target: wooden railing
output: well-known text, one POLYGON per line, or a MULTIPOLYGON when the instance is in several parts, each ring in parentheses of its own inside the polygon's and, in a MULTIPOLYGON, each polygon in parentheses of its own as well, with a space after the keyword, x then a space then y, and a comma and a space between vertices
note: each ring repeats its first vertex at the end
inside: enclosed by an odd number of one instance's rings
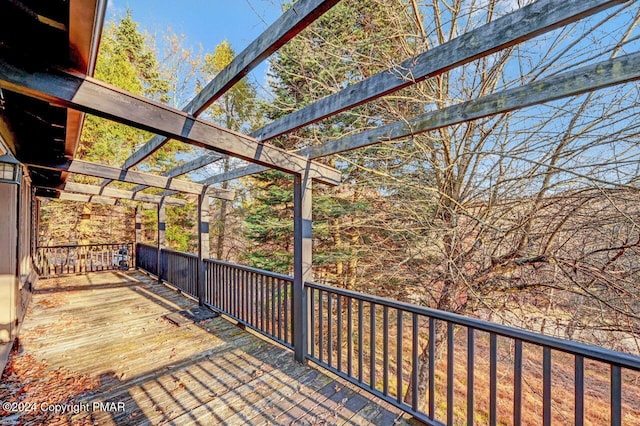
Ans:
MULTIPOLYGON (((640 377, 640 358, 634 356, 428 308, 314 283, 306 283, 307 296, 310 303, 309 337, 310 342, 308 359, 409 413, 428 424, 523 424, 523 413, 530 413, 541 407, 540 418, 526 418, 527 423, 549 425, 562 418, 572 424, 581 425, 588 416, 601 420, 607 416, 601 412, 603 406, 608 410, 608 419, 611 425, 629 424, 630 417, 623 423, 622 389, 637 394, 640 377), (585 406, 585 395, 599 395, 598 409, 585 406), (570 396, 565 400, 551 397, 554 392, 570 396), (589 385, 586 379, 586 370, 590 370, 589 385), (554 382, 554 374, 564 380, 554 382)), ((628 404, 626 410, 637 410, 640 399, 636 399, 636 406, 628 404)))
POLYGON ((288 347, 293 349, 293 335, 292 320, 293 304, 292 293, 293 279, 288 276, 211 259, 204 260, 205 268, 205 290, 204 301, 216 310, 288 347))
MULTIPOLYGON (((301 306, 308 323, 305 331, 308 344, 306 359, 407 412, 429 425, 458 424, 517 424, 530 423, 548 425, 562 421, 578 425, 587 423, 630 424, 638 420, 640 403, 640 357, 445 312, 320 284, 307 282, 305 286, 307 306, 301 306)), ((207 258, 203 263, 205 270, 204 294, 199 296, 206 305, 282 344, 293 349, 293 279, 287 276, 207 258)), ((162 249, 160 275, 172 285, 188 292, 197 291, 197 257, 162 249)), ((137 250, 139 267, 151 272, 144 265, 153 269, 157 252, 148 247, 137 250)))
POLYGON ((162 249, 160 258, 161 272, 160 278, 174 286, 190 296, 197 297, 197 287, 198 257, 195 255, 166 249, 162 249))
POLYGON ((68 245, 46 246, 37 247, 36 251, 35 264, 39 274, 44 277, 69 274, 103 271, 108 270, 127 270, 133 266, 133 243, 112 243, 108 244, 68 245))
POLYGON ((158 270, 157 271, 158 261, 158 252, 157 247, 152 246, 144 244, 136 243, 136 267, 144 270, 149 273, 157 276, 158 270))

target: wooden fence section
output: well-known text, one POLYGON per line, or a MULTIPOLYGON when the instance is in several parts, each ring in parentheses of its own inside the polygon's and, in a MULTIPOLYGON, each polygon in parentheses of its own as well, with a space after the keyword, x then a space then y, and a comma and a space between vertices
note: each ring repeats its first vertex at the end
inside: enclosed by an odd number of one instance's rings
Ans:
POLYGON ((293 302, 292 293, 293 279, 288 276, 211 259, 206 259, 204 263, 205 271, 205 292, 204 299, 206 304, 243 324, 288 347, 293 349, 293 302))
POLYGON ((157 276, 158 272, 158 252, 157 247, 152 246, 144 244, 136 244, 136 264, 137 268, 141 269, 153 275, 157 276))
POLYGON ((47 277, 68 274, 94 272, 110 270, 127 270, 133 266, 133 255, 134 243, 126 243, 95 244, 81 245, 62 245, 37 247, 35 259, 35 265, 40 276, 47 277))
MULTIPOLYGON (((305 335, 308 346, 305 358, 431 425, 456 424, 550 424, 563 421, 579 425, 590 423, 618 425, 634 423, 640 416, 640 357, 393 300, 310 282, 305 283, 307 306, 296 307, 293 303, 293 277, 210 259, 205 259, 202 266, 205 270, 203 301, 207 306, 293 350, 293 310, 300 308, 308 320, 305 335)), ((161 253, 161 279, 197 298, 197 256, 163 249, 161 253)), ((138 267, 152 273, 157 267, 157 249, 151 246, 137 245, 138 267)))

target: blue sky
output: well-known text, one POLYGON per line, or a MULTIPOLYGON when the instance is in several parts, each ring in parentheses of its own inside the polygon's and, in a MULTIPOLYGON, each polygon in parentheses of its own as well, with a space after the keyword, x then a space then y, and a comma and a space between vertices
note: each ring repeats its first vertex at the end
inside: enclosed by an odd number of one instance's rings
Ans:
MULTIPOLYGON (((117 18, 123 16, 127 8, 131 10, 133 18, 140 26, 141 31, 156 35, 169 27, 176 33, 185 35, 187 42, 196 51, 202 46, 205 52, 212 52, 215 46, 226 38, 238 54, 281 15, 281 0, 275 0, 109 0, 107 19, 117 18)), ((267 67, 265 63, 254 71, 254 77, 263 85, 267 67)))

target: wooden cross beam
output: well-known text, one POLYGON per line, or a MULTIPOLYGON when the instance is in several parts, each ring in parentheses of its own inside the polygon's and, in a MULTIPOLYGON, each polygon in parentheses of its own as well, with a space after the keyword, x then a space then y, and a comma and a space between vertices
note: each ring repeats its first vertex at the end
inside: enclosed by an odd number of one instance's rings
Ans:
MULTIPOLYGON (((182 110, 197 116, 247 74, 274 52, 336 4, 340 0, 301 0, 295 3, 244 50, 194 97, 182 110)), ((123 168, 127 169, 142 161, 162 146, 169 139, 163 136, 156 135, 125 161, 123 168)))
MULTIPOLYGON (((199 195, 203 192, 205 186, 198 183, 164 177, 142 172, 124 170, 116 167, 98 164, 79 160, 68 161, 61 164, 51 163, 47 163, 40 161, 29 161, 28 159, 24 162, 29 166, 80 174, 100 178, 107 178, 124 182, 146 185, 152 187, 199 195)), ((214 197, 229 200, 233 200, 235 192, 218 188, 210 188, 210 195, 214 197)))
MULTIPOLYGON (((197 146, 210 149, 248 161, 294 174, 307 174, 313 179, 329 185, 336 185, 340 183, 341 173, 332 168, 267 144, 260 143, 248 136, 225 129, 180 111, 111 86, 97 80, 67 71, 33 70, 12 62, 8 58, 0 57, 0 88, 12 91, 58 105, 78 110, 159 134, 197 146)), ((116 179, 108 175, 107 179, 116 179)))
POLYGON ((267 125, 251 134, 260 141, 265 142, 283 134, 399 90, 505 48, 512 46, 554 29, 578 20, 614 5, 623 3, 628 0, 583 0, 577 1, 555 0, 539 0, 533 3, 427 51, 414 58, 409 58, 397 66, 379 73, 320 100, 267 125))
POLYGON ((99 186, 83 184, 74 182, 67 182, 64 189, 55 187, 41 186, 36 187, 49 191, 54 191, 60 194, 60 199, 76 201, 93 202, 114 205, 117 200, 128 200, 152 204, 164 203, 168 205, 179 206, 183 206, 187 204, 186 200, 179 199, 172 197, 164 197, 159 195, 145 194, 135 194, 129 191, 112 188, 103 188, 99 186))
POLYGON ((119 199, 115 198, 95 195, 91 195, 72 193, 64 191, 59 191, 59 198, 57 199, 68 201, 73 201, 87 203, 94 203, 110 205, 117 205, 119 199))
MULTIPOLYGON (((174 178, 198 169, 221 159, 225 156, 212 152, 201 156, 193 160, 176 167, 162 174, 162 176, 174 178)), ((144 185, 139 185, 133 189, 133 193, 143 190, 148 187, 144 185)), ((102 186, 104 186, 112 181, 108 179, 108 182, 103 182, 102 186)))
MULTIPOLYGON (((567 72, 519 87, 499 92, 474 100, 427 113, 408 120, 393 123, 328 142, 318 146, 301 149, 298 153, 312 159, 323 157, 353 150, 385 141, 394 140, 420 133, 435 130, 439 128, 515 110, 589 92, 632 81, 640 80, 640 53, 634 53, 567 72)), ((255 164, 210 177, 198 183, 213 184, 268 170, 255 164)))
POLYGON ((179 199, 171 197, 164 197, 159 195, 140 193, 135 193, 131 191, 113 188, 107 188, 96 185, 92 185, 73 182, 67 182, 64 186, 64 191, 88 195, 96 195, 143 202, 158 204, 162 202, 168 205, 172 205, 183 206, 187 204, 186 200, 179 199))

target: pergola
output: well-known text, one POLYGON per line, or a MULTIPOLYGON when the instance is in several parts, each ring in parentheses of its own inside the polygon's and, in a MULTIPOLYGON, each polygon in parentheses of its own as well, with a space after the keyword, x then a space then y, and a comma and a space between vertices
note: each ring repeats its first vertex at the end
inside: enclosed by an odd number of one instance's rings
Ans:
MULTIPOLYGON (((41 2, 25 0, 2 3, 1 11, 16 19, 27 13, 35 37, 22 39, 3 34, 9 49, 0 50, 0 86, 6 99, 0 133, 17 159, 28 167, 37 196, 52 196, 86 202, 125 199, 158 204, 159 244, 163 241, 165 216, 164 205, 181 205, 185 201, 170 196, 176 192, 198 196, 199 226, 198 256, 201 263, 208 254, 208 197, 232 200, 233 192, 212 185, 271 169, 286 172, 294 177, 294 343, 296 360, 303 362, 307 353, 306 318, 299 307, 307 305, 303 283, 311 280, 312 254, 312 181, 327 185, 340 185, 341 172, 318 161, 324 157, 468 121, 503 113, 640 79, 640 52, 589 65, 528 84, 434 111, 294 152, 287 152, 268 143, 275 138, 397 91, 616 5, 623 4, 625 0, 539 0, 388 69, 271 123, 248 135, 234 132, 198 117, 202 112, 254 68, 336 4, 337 0, 299 0, 243 51, 180 111, 108 85, 91 77, 105 8, 105 1, 70 0, 67 17, 64 0, 59 0, 43 6, 41 2), (86 162, 74 158, 84 112, 152 132, 156 135, 118 167, 86 162), (198 158, 161 175, 131 170, 171 139, 210 150, 211 154, 198 158), (225 156, 239 158, 252 164, 195 182, 179 179, 183 175, 218 160, 225 156), (69 173, 104 178, 102 186, 65 182, 69 173), (42 116, 48 130, 35 133, 25 124, 24 114, 42 116), (129 192, 108 187, 113 180, 140 185, 129 192), (44 51, 59 52, 70 47, 61 42, 66 36, 80 59, 66 52, 58 56, 44 51), (148 187, 165 189, 163 195, 150 195, 139 192, 148 187), (52 45, 33 48, 38 43, 52 45), (94 19, 81 20, 88 14, 94 19)), ((197 288, 202 289, 204 280, 201 267, 197 288)))
MULTIPOLYGON (((67 113, 67 124, 50 123, 53 128, 67 129, 64 155, 37 155, 33 141, 22 141, 17 147, 17 158, 30 168, 37 195, 59 194, 60 198, 81 201, 104 201, 121 198, 158 204, 160 243, 164 227, 164 205, 184 202, 166 195, 177 192, 197 195, 199 202, 199 258, 208 252, 208 196, 230 200, 234 193, 211 185, 273 168, 294 175, 294 265, 295 289, 300 296, 295 305, 303 304, 301 285, 311 278, 312 253, 311 244, 312 181, 332 185, 340 184, 340 172, 314 160, 327 156, 455 124, 587 92, 640 78, 640 53, 620 57, 481 98, 424 114, 406 121, 394 123, 295 152, 286 152, 267 143, 274 138, 443 73, 461 65, 524 41, 617 4, 624 0, 586 0, 578 2, 555 0, 540 0, 412 58, 271 123, 248 135, 237 133, 197 118, 203 111, 251 70, 333 6, 337 1, 308 0, 296 3, 234 59, 232 63, 204 87, 181 111, 110 86, 92 78, 93 62, 82 69, 63 67, 58 62, 30 57, 36 64, 8 55, 0 56, 0 86, 7 94, 7 111, 12 113, 14 96, 22 102, 40 106, 44 103, 58 114, 67 113), (128 158, 120 168, 81 161, 73 158, 83 113, 89 113, 157 134, 128 158), (130 170, 171 139, 215 151, 172 170, 161 176, 130 170), (252 165, 207 178, 200 182, 190 182, 176 178, 219 159, 223 154, 249 161, 252 165), (68 173, 104 178, 102 187, 64 182, 68 173), (131 191, 116 190, 106 186, 114 180, 141 185, 131 191), (60 176, 59 183, 40 182, 37 176, 52 171, 60 176), (164 196, 147 195, 138 192, 148 186, 167 190, 164 196)), ((96 49, 101 25, 97 25, 87 48, 96 49)), ((71 14, 79 7, 85 12, 91 9, 85 2, 71 1, 71 14)), ((64 25, 54 25, 47 21, 46 32, 62 31, 64 25)), ((94 4, 99 16, 104 12, 104 1, 94 4)), ((6 131, 2 135, 9 143, 17 137, 6 131)), ((78 20, 69 18, 69 36, 78 20)), ((54 142, 63 142, 52 136, 54 142)))

